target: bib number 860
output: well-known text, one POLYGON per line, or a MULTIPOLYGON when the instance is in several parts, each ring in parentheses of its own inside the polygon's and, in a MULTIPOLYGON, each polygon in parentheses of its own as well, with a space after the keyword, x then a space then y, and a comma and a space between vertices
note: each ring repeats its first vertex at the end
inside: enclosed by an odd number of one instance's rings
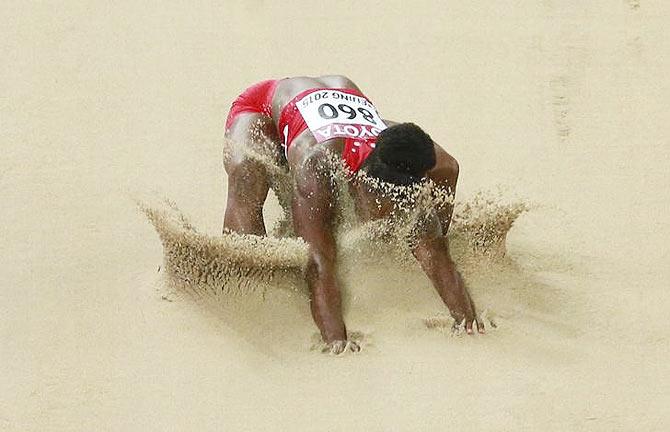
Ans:
POLYGON ((338 104, 336 109, 332 104, 324 103, 319 106, 318 111, 319 115, 324 119, 334 119, 339 118, 340 112, 348 116, 347 119, 352 120, 359 114, 368 122, 376 125, 377 124, 372 113, 365 108, 359 108, 356 110, 350 106, 345 104, 338 104))

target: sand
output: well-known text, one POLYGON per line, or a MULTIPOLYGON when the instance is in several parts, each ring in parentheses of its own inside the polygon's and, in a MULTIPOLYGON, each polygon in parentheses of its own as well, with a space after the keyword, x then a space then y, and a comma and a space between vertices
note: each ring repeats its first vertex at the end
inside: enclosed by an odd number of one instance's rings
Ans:
MULTIPOLYGON (((665 211, 670 204, 669 89, 670 5, 662 1, 374 2, 362 9, 353 2, 336 2, 324 10, 308 2, 124 2, 109 6, 94 2, 30 3, 9 0, 0 5, 0 195, 2 284, 0 291, 0 431, 364 430, 661 431, 669 429, 670 333, 667 327, 670 225, 665 211), (516 220, 507 237, 505 258, 460 258, 475 301, 499 326, 480 337, 451 336, 438 298, 420 272, 387 258, 347 256, 345 318, 364 349, 359 353, 337 357, 320 354, 304 291, 287 274, 233 291, 203 291, 169 283, 160 240, 134 200, 146 194, 172 199, 202 236, 214 238, 220 234, 226 187, 221 163, 223 124, 230 102, 246 85, 265 78, 340 72, 354 78, 387 118, 419 123, 461 162, 457 202, 471 202, 479 191, 491 191, 495 203, 524 202, 531 208, 516 220)), ((271 222, 281 215, 275 198, 265 208, 271 222)))

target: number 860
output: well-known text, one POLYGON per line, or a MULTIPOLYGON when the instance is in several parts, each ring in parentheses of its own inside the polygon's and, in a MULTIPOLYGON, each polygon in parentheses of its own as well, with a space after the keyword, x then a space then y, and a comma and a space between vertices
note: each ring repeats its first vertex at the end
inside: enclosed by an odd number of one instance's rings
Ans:
POLYGON ((343 104, 338 104, 337 109, 332 105, 328 103, 324 103, 319 106, 318 112, 321 117, 325 119, 333 119, 338 118, 339 114, 338 110, 347 115, 348 115, 347 119, 352 120, 357 116, 357 110, 359 114, 360 113, 365 120, 373 124, 376 124, 372 113, 368 110, 364 108, 359 108, 356 110, 350 106, 343 104))

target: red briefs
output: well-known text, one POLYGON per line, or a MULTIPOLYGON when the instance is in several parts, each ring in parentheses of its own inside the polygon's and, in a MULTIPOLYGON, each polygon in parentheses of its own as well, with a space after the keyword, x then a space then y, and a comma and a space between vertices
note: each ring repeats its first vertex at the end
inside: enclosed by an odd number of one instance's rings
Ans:
MULTIPOLYGON (((298 94, 282 109, 278 123, 278 133, 282 138, 286 152, 297 136, 309 128, 318 143, 337 138, 344 139, 344 148, 342 156, 348 168, 353 172, 357 171, 375 147, 377 136, 386 126, 373 105, 360 91, 353 89, 340 89, 317 88, 306 90, 298 94)), ((272 118, 272 101, 278 80, 268 80, 253 85, 243 92, 232 104, 226 123, 226 129, 229 129, 237 116, 243 113, 260 113, 272 118)))
POLYGON ((353 172, 357 171, 375 147, 378 134, 386 127, 373 105, 360 91, 353 89, 345 89, 317 88, 303 91, 296 96, 282 109, 278 125, 278 133, 283 137, 286 152, 294 139, 308 128, 319 143, 330 139, 339 138, 344 139, 344 147, 342 156, 348 168, 353 172))
POLYGON ((243 113, 260 113, 272 118, 272 101, 278 80, 266 80, 253 85, 247 89, 233 102, 226 121, 226 130, 228 130, 237 116, 243 113))

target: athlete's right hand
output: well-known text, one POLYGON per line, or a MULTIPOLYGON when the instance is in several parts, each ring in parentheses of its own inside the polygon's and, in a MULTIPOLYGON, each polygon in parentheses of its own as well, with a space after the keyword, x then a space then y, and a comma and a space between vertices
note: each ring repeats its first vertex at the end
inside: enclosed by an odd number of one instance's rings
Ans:
POLYGON ((356 342, 348 340, 336 340, 325 344, 322 350, 322 354, 323 353, 335 355, 339 355, 344 353, 348 351, 353 352, 359 352, 361 348, 356 342))
POLYGON ((486 333, 485 329, 484 320, 480 317, 475 317, 474 316, 460 320, 456 316, 452 328, 452 334, 456 335, 460 335, 464 331, 470 335, 474 334, 474 329, 476 329, 478 333, 482 334, 486 333))

